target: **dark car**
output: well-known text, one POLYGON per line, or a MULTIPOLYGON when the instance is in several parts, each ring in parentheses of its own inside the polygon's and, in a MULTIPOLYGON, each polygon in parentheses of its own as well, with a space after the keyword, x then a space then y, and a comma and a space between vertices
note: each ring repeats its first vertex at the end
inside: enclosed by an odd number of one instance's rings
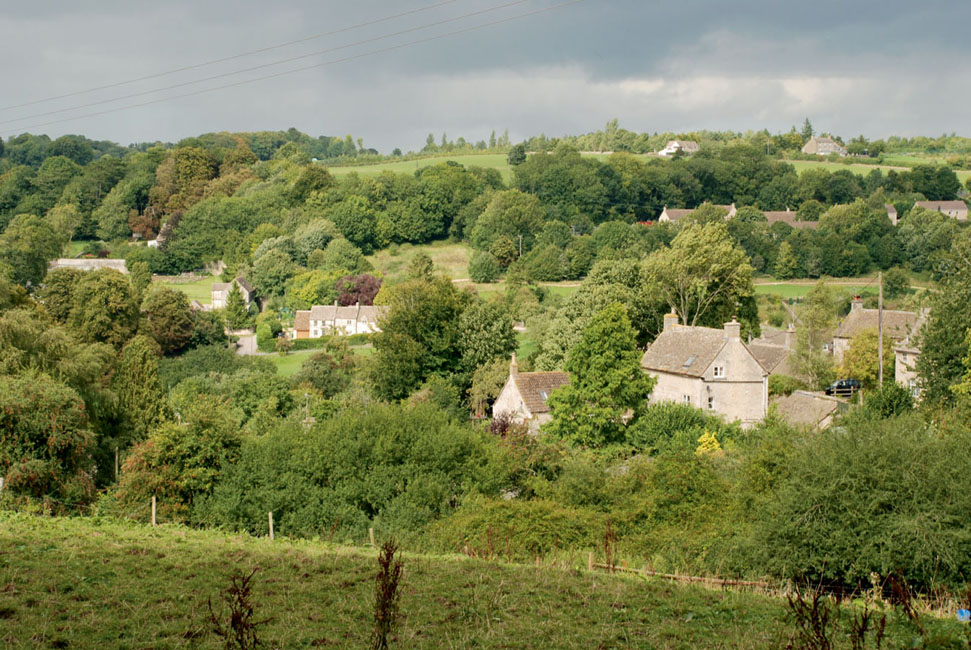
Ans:
POLYGON ((825 390, 825 395, 850 396, 861 388, 861 384, 859 380, 853 379, 840 379, 829 385, 825 390))

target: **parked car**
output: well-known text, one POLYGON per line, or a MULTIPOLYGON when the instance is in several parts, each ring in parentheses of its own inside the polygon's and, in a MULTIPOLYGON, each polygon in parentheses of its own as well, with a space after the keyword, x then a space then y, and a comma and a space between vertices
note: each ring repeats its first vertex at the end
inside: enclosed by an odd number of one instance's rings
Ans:
POLYGON ((828 386, 825 390, 825 395, 848 396, 852 395, 861 388, 861 381, 854 379, 839 379, 828 386))

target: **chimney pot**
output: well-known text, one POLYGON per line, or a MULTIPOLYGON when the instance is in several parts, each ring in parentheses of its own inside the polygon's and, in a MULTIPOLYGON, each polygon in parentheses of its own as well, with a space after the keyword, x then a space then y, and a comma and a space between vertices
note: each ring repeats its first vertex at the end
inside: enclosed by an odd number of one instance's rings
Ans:
POLYGON ((725 323, 724 327, 725 337, 727 339, 734 339, 741 340, 740 323, 734 317, 731 322, 725 323))
POLYGON ((679 318, 677 314, 672 309, 672 312, 664 316, 663 325, 663 331, 667 331, 679 325, 679 318))

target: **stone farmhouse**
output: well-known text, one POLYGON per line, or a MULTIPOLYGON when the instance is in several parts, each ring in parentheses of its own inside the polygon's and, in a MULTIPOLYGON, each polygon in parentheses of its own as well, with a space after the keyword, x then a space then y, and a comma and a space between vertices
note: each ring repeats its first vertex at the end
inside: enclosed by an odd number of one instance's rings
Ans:
POLYGON ((762 337, 748 341, 747 346, 751 352, 770 376, 779 374, 793 376, 798 374, 791 362, 791 353, 795 349, 796 333, 794 326, 790 324, 786 330, 780 330, 770 327, 762 327, 762 337))
POLYGON ((561 371, 520 373, 514 353, 511 359, 509 376, 492 407, 493 418, 503 414, 509 416, 514 423, 526 425, 531 434, 537 434, 541 426, 552 419, 547 401, 554 390, 569 383, 569 374, 561 371))
POLYGON ((812 154, 824 156, 835 153, 841 156, 847 156, 847 150, 841 145, 833 139, 829 137, 812 137, 802 148, 802 152, 806 154, 812 154))
POLYGON ((53 270, 61 268, 68 268, 83 271, 88 271, 104 269, 110 269, 127 274, 128 272, 126 261, 122 259, 92 258, 59 258, 50 263, 48 269, 53 270))
POLYGON ((378 321, 386 315, 388 307, 361 305, 359 302, 350 306, 341 306, 336 302, 332 305, 325 306, 315 305, 309 310, 296 311, 293 328, 287 333, 291 339, 301 339, 320 338, 325 335, 347 335, 376 333, 381 331, 378 321))
POLYGON ((677 402, 716 412, 729 421, 739 420, 745 427, 754 425, 766 416, 768 407, 768 372, 741 338, 740 325, 736 320, 725 324, 723 329, 680 325, 676 313, 664 317, 664 328, 642 357, 641 366, 644 371, 656 378, 657 382, 650 399, 651 403, 664 402, 677 402))
POLYGON ((787 223, 790 227, 798 229, 809 229, 814 230, 818 228, 818 221, 799 220, 797 213, 787 208, 785 211, 762 211, 770 226, 777 222, 787 223))
POLYGON ((968 206, 964 201, 958 200, 952 200, 948 201, 919 201, 915 202, 914 207, 919 207, 938 212, 960 221, 967 221, 968 217, 968 206))
POLYGON ((700 146, 696 141, 676 140, 671 140, 666 144, 665 148, 658 152, 658 156, 665 157, 669 157, 674 155, 679 151, 685 154, 692 154, 697 152, 700 150, 700 146))
MULTIPOLYGON (((670 209, 665 205, 657 220, 659 222, 677 222, 692 213, 696 209, 670 209)), ((734 217, 737 212, 735 204, 728 205, 718 205, 714 206, 725 209, 728 213, 726 219, 734 217)))
POLYGON ((211 307, 213 310, 226 308, 228 296, 232 289, 234 283, 238 285, 247 308, 249 308, 254 291, 251 285, 244 278, 238 277, 231 282, 227 283, 213 283, 211 289, 211 307))
MULTIPOLYGON (((852 302, 850 312, 839 325, 835 331, 832 346, 832 351, 836 364, 840 363, 853 338, 868 329, 877 329, 879 322, 879 309, 864 309, 862 297, 855 297, 852 302)), ((911 311, 885 310, 883 312, 883 331, 885 336, 896 342, 902 341, 918 330, 922 321, 921 315, 911 311)))

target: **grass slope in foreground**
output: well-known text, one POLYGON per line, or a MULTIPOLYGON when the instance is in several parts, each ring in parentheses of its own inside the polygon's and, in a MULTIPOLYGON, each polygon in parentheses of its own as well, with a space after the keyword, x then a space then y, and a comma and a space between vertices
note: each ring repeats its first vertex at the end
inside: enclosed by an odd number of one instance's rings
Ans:
MULTIPOLYGON (((323 646, 366 648, 371 628, 376 554, 366 549, 343 548, 323 543, 260 539, 166 526, 157 528, 91 519, 52 519, 0 512, 0 647, 8 649, 45 647, 134 648, 218 647, 219 638, 205 635, 208 599, 227 586, 229 571, 259 569, 254 580, 257 618, 273 617, 261 634, 271 647, 300 648, 323 646)), ((753 594, 715 591, 629 577, 490 563, 477 560, 405 554, 400 623, 393 648, 605 648, 628 647, 687 648, 779 648, 786 631, 781 602, 753 594)))

